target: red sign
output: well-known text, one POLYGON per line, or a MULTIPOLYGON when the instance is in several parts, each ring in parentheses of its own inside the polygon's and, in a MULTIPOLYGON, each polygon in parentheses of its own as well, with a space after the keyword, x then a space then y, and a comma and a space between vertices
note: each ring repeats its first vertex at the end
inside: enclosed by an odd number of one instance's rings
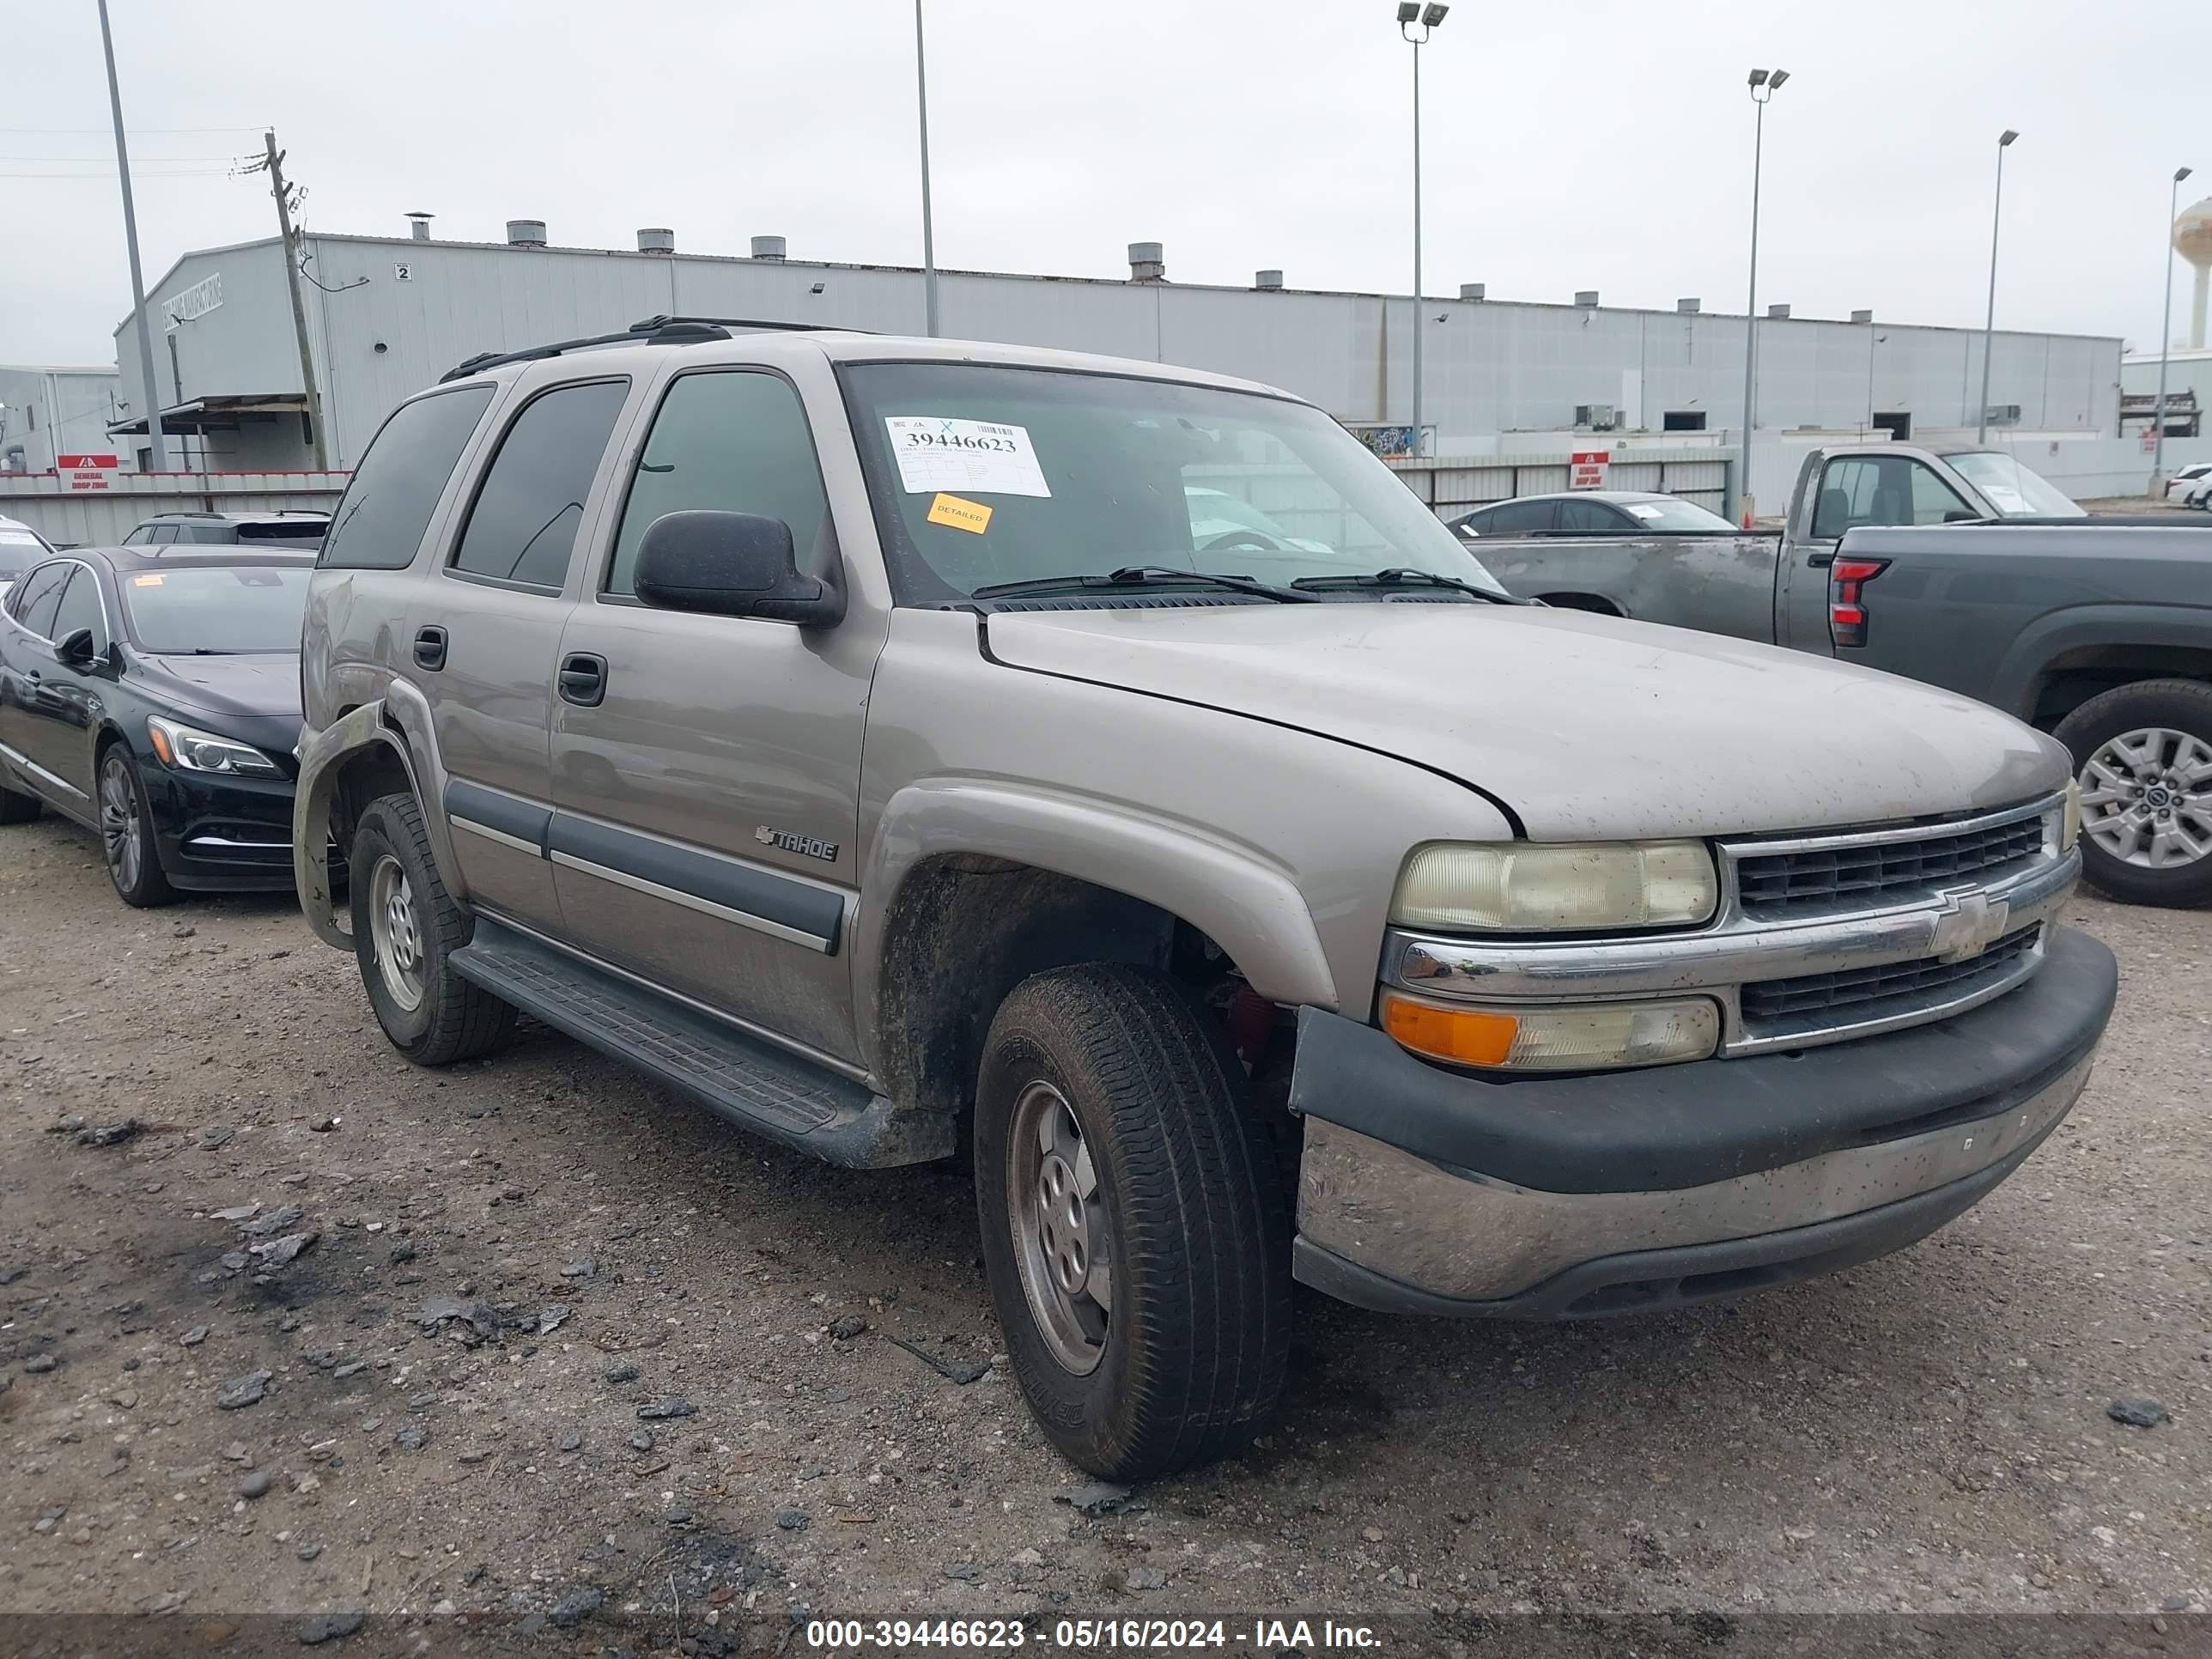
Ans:
POLYGON ((1577 452, 1571 454, 1571 489, 1594 489, 1605 488, 1609 464, 1609 451, 1577 452))
POLYGON ((111 487, 106 474, 118 467, 118 457, 112 453, 62 453, 56 456, 57 471, 69 477, 72 491, 104 490, 111 487))

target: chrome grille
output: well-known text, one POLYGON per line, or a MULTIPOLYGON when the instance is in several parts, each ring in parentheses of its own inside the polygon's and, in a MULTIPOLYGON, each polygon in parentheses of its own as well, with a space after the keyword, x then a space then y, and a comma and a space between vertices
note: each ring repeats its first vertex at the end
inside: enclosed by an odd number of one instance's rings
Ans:
POLYGON ((1966 880, 1984 880, 2043 854, 2045 830, 2039 814, 1991 825, 1838 847, 1760 854, 1754 845, 1736 854, 1735 870, 1739 902, 1745 915, 1762 921, 1850 908, 1871 908, 1966 880))
POLYGON ((1850 1024, 1881 1018, 1889 1012, 1948 1003, 2012 973, 2038 946, 2043 925, 2039 921, 2001 937, 1979 956, 1960 962, 1927 959, 1749 983, 1741 988, 1741 1011, 1747 1027, 1793 1023, 1815 1015, 1822 1027, 1838 1023, 1829 1017, 1847 1008, 1850 1024))

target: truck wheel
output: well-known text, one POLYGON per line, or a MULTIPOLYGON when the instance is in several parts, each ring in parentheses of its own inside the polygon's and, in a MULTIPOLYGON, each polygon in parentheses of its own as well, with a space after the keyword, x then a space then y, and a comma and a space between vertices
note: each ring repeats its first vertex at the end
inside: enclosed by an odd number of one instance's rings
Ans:
POLYGON ((2077 708, 2055 731, 2072 753, 2082 794, 2081 845, 2087 882, 2112 897, 2135 903, 2182 907, 2212 899, 2212 684, 2175 679, 2141 682, 2107 691, 2077 708))
POLYGON ((439 1066, 495 1052, 510 1042, 517 1017, 514 1008, 451 970, 447 958, 470 939, 473 923, 447 896, 431 855, 419 805, 406 793, 381 796, 362 813, 349 860, 350 913, 359 971, 377 1018, 392 1044, 418 1065, 439 1066))
POLYGON ((1182 990, 1162 975, 1096 963, 1043 973, 1018 986, 999 1009, 986 1041, 975 1112, 975 1175, 988 1276, 1020 1388, 1046 1435, 1071 1462, 1102 1477, 1126 1480, 1158 1476, 1236 1451, 1261 1429, 1284 1381, 1291 1311, 1288 1214, 1265 1126, 1247 1104, 1242 1069, 1182 990))

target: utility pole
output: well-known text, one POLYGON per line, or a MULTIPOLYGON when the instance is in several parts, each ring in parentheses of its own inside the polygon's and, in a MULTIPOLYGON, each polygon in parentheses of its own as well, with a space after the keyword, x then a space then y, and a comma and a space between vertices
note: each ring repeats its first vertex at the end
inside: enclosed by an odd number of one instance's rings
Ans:
POLYGON ((265 154, 260 167, 270 174, 279 220, 285 269, 307 413, 314 468, 326 471, 329 464, 321 408, 310 345, 300 278, 298 240, 291 220, 291 202, 281 168, 286 153, 278 149, 272 130, 265 133, 265 154))
POLYGON ((922 0, 915 0, 915 56, 920 132, 926 333, 934 338, 939 332, 939 287, 934 259, 927 104, 927 85, 924 49, 922 0))
POLYGON ((131 273, 142 383, 149 439, 149 459, 151 471, 158 472, 168 471, 166 444, 160 416, 158 390, 143 278, 130 169, 106 0, 99 0, 99 12, 106 61, 131 273))
POLYGON ((1747 307, 1747 335, 1743 426, 1735 489, 1735 517, 1741 526, 1748 531, 1756 514, 1756 499, 1750 483, 1755 414, 1756 314, 1756 286, 1760 181, 1763 160, 1763 120, 1765 106, 1790 76, 1788 70, 1755 68, 1749 72, 1747 85, 1755 106, 1754 155, 1747 307))
POLYGON ((1998 138, 1996 182, 1993 197, 1992 235, 1988 304, 1985 323, 1980 410, 1977 425, 1977 444, 1986 444, 1993 333, 1995 287, 1996 276, 2002 194, 2002 177, 2004 152, 2020 136, 2016 130, 2005 130, 1998 138))
POLYGON ((2179 185, 2191 175, 2192 168, 2185 166, 2178 168, 2172 176, 2169 196, 2169 211, 2166 222, 2168 243, 2165 256, 2166 273, 2164 299, 2160 322, 2160 376, 2154 414, 2154 466, 2149 492, 2154 498, 2162 500, 2166 484, 2163 471, 2163 447, 2166 432, 2166 410, 2168 356, 2172 333, 2171 309, 2173 258, 2171 240, 2177 211, 2179 185))

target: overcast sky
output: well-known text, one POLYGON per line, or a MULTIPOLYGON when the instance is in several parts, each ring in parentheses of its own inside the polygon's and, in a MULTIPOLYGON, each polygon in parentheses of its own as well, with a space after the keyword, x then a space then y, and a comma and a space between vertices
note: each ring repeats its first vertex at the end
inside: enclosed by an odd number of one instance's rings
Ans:
MULTIPOLYGON (((1831 318, 1869 305, 1885 319, 1979 326, 1985 299, 1995 137, 2008 125, 1998 325, 2156 340, 2166 190, 2176 165, 2197 166, 2182 202, 2212 189, 2212 109, 2203 9, 2188 0, 2063 0, 1486 3, 1462 0, 1423 53, 1428 292, 1485 280, 1492 297, 1560 301, 1595 286, 1608 305, 1742 307, 1753 131, 1744 73, 1754 64, 1792 71, 1767 114, 1759 300, 1831 318)), ((440 236, 497 240, 508 216, 544 218, 556 244, 627 247, 639 225, 672 225, 684 252, 744 252, 750 234, 781 233, 793 257, 915 264, 921 256, 909 0, 628 0, 627 4, 371 0, 350 5, 111 0, 149 284, 185 250, 270 234, 274 209, 258 179, 220 176, 275 125, 315 229, 400 233, 406 209, 434 210, 440 236)), ((944 266, 1121 276, 1129 240, 1164 240, 1170 280, 1248 283, 1255 267, 1282 266, 1291 286, 1405 291, 1410 281, 1410 56, 1382 0, 927 0, 938 261, 944 266)), ((106 362, 130 293, 94 0, 53 0, 15 21, 0 67, 0 362, 106 362)), ((2176 267, 2175 316, 2185 318, 2187 270, 2176 267)))

